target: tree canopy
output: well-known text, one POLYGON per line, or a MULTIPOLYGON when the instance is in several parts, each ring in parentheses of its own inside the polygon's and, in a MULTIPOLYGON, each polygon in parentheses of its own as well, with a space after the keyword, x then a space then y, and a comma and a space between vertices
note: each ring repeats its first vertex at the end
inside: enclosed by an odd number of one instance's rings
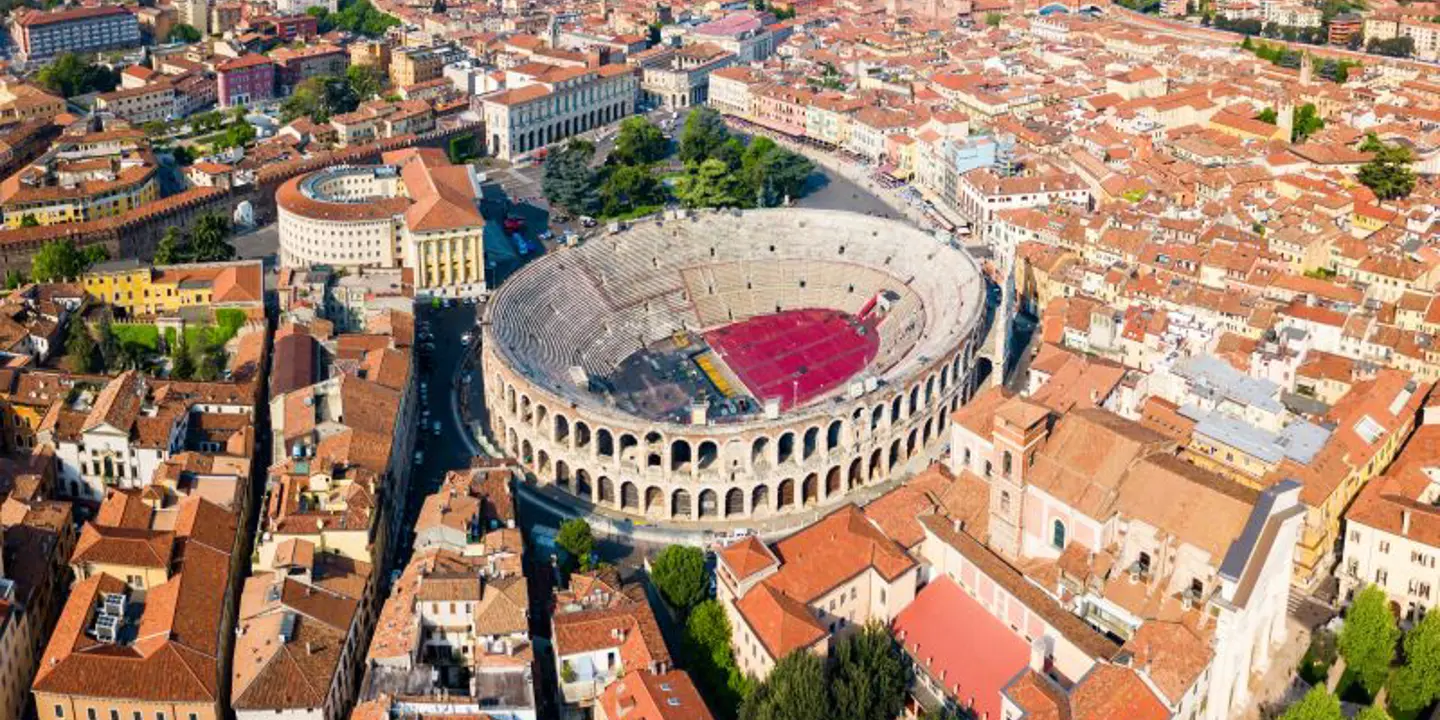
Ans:
POLYGON ((67 370, 77 373, 92 373, 101 369, 96 357, 96 345, 86 324, 82 319, 77 317, 72 319, 69 325, 65 348, 64 364, 67 370))
POLYGON ((836 648, 835 663, 829 684, 835 710, 839 717, 861 720, 888 720, 900 714, 910 679, 907 664, 899 648, 885 627, 877 623, 873 623, 841 640, 836 648))
POLYGON ((1366 691, 1372 696, 1379 691, 1387 679, 1399 634, 1394 617, 1389 610, 1385 591, 1374 585, 1369 585, 1358 593, 1347 614, 1339 638, 1339 649, 1349 668, 1355 672, 1366 691))
POLYGON ((1374 157, 1359 169, 1356 177, 1359 182, 1372 190, 1379 199, 1386 200, 1407 197, 1414 189, 1417 177, 1411 167, 1413 157, 1409 148, 1398 144, 1391 145, 1381 142, 1371 133, 1362 145, 1361 150, 1375 153, 1374 157))
POLYGON ((545 162, 542 180, 542 190, 549 201, 564 208, 573 214, 584 215, 596 212, 601 204, 597 187, 597 173, 588 165, 595 152, 594 144, 584 141, 573 140, 558 150, 550 152, 545 162))
POLYGON ((669 143, 659 128, 642 116, 633 116, 622 120, 614 147, 608 160, 626 165, 643 165, 663 159, 669 152, 669 143))
POLYGON ((310 7, 306 12, 317 19, 317 28, 320 33, 326 33, 338 29, 370 37, 381 37, 388 28, 400 24, 399 20, 378 10, 367 0, 342 0, 336 13, 332 14, 324 7, 310 7))
POLYGON ((50 240, 31 257, 31 277, 41 283, 78 277, 94 264, 105 260, 108 256, 103 246, 91 246, 81 251, 72 240, 50 240))
POLYGON ((746 720, 830 720, 844 716, 837 714, 826 691, 826 673, 823 659, 807 650, 798 650, 780 659, 765 680, 757 685, 741 705, 739 719, 746 720))
POLYGON ((651 577, 657 588, 668 602, 682 613, 687 613, 705 598, 707 583, 704 554, 700 549, 688 546, 672 545, 663 549, 652 564, 651 577))
POLYGON ((740 673, 734 659, 730 643, 731 629, 723 606, 715 599, 703 601, 694 607, 685 623, 684 649, 687 659, 687 667, 697 685, 710 701, 712 710, 720 718, 733 718, 742 701, 751 692, 751 679, 740 673))
POLYGON ((574 518, 564 522, 559 529, 556 540, 557 545, 568 553, 583 567, 588 567, 595 543, 592 531, 588 523, 584 519, 574 518))
POLYGON ((326 123, 332 115, 352 112, 357 108, 362 98, 350 81, 350 71, 367 66, 353 66, 347 70, 346 78, 331 76, 315 76, 302 81, 282 104, 281 109, 282 122, 290 122, 301 117, 309 117, 318 123, 326 123))
POLYGON ((1406 664, 1392 676, 1389 686, 1389 702, 1399 711, 1414 712, 1424 709, 1440 697, 1440 612, 1427 615, 1405 635, 1403 644, 1406 664))
POLYGON ((109 68, 100 65, 87 63, 74 53, 62 53, 39 71, 36 78, 41 85, 68 98, 93 92, 108 92, 115 89, 119 84, 119 73, 109 68))
POLYGON ((164 265, 191 262, 213 262, 233 259, 237 253, 228 239, 232 231, 230 219, 222 213, 207 213, 199 218, 188 236, 176 227, 168 227, 157 245, 153 260, 157 264, 164 265))
POLYGON ((203 37, 198 29, 189 24, 181 23, 173 26, 168 36, 168 40, 173 42, 190 43, 198 42, 203 37))
POLYGON ((1292 142, 1299 143, 1303 142, 1309 137, 1323 128, 1325 124, 1323 119, 1319 117, 1316 107, 1313 103, 1308 103, 1295 110, 1292 125, 1292 142))
POLYGON ((1332 694, 1322 685, 1314 688, 1305 695, 1300 701, 1293 705, 1281 716, 1281 720, 1343 720, 1338 697, 1332 694))
POLYGON ((686 163, 697 162, 712 157, 718 147, 730 139, 729 133, 720 114, 712 108, 703 106, 693 109, 687 117, 682 130, 679 145, 679 158, 686 163))

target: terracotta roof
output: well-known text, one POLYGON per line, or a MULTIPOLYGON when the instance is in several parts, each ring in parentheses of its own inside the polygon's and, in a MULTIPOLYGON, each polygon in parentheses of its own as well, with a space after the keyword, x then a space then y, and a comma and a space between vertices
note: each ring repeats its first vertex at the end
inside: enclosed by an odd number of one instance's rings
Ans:
POLYGON ((718 553, 719 557, 735 576, 737 580, 742 581, 754 574, 778 565, 778 561, 768 548, 753 535, 724 548, 718 553))
POLYGON ((687 673, 679 669, 657 675, 644 669, 630 672, 605 688, 597 702, 605 711, 605 717, 629 720, 712 720, 713 717, 687 673))

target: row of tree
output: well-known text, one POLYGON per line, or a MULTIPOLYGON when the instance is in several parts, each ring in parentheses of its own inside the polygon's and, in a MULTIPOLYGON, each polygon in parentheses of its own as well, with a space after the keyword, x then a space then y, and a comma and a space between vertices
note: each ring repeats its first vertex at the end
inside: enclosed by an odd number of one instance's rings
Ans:
POLYGON ((102 245, 90 245, 80 248, 71 240, 52 240, 44 244, 31 258, 31 278, 37 282, 46 282, 61 281, 78 277, 94 265, 109 259, 108 250, 102 245))
POLYGON ((837 718, 860 720, 888 720, 900 715, 911 677, 911 668, 884 624, 872 623, 838 640, 830 661, 806 650, 799 650, 781 659, 765 680, 754 685, 740 706, 739 720, 830 720, 837 718))
POLYGON ((369 0, 342 0, 339 4, 337 12, 331 15, 326 8, 318 6, 307 9, 307 13, 316 18, 319 32, 323 34, 335 30, 342 30, 370 37, 381 37, 388 28, 401 24, 399 20, 376 9, 369 0))
POLYGON ((233 230, 230 219, 221 213, 207 213, 198 219, 189 234, 174 226, 168 227, 157 246, 154 258, 155 264, 164 265, 191 262, 215 262, 233 259, 236 254, 235 248, 228 240, 233 230))

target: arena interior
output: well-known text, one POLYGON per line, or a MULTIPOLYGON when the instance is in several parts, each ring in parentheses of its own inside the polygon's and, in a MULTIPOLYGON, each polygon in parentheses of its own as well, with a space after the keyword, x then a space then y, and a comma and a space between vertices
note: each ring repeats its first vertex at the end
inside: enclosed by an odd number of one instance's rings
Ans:
POLYGON ((518 271, 491 297, 484 319, 483 361, 488 412, 495 438, 543 483, 552 483, 583 501, 650 520, 715 521, 765 517, 838 502, 855 488, 883 481, 943 443, 950 415, 972 393, 974 361, 984 336, 984 280, 974 259, 903 222, 838 211, 781 209, 676 214, 549 254, 518 271))

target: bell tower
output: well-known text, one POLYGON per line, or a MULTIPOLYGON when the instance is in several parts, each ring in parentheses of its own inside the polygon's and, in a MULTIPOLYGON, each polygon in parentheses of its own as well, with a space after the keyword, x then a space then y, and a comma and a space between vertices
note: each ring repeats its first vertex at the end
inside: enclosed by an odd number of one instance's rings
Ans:
POLYGON ((1034 462, 1038 449, 1048 435, 1049 413, 1047 408, 1020 398, 1012 398, 997 408, 992 433, 994 459, 986 474, 990 487, 989 514, 989 545, 1003 556, 1013 561, 1021 556, 1023 545, 1024 500, 1028 474, 1034 462))

